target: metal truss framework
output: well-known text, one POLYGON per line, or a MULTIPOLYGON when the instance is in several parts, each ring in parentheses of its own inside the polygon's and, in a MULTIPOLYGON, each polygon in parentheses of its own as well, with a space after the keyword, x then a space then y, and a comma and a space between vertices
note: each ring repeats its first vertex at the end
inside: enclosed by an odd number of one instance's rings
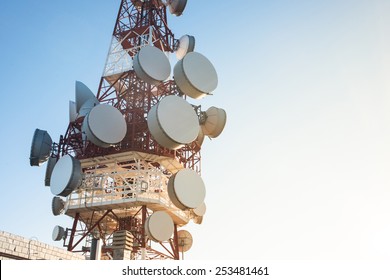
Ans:
MULTIPOLYGON (((134 239, 131 255, 132 259, 146 258, 150 259, 161 258, 171 258, 176 259, 178 256, 175 236, 166 243, 157 244, 160 251, 156 249, 154 242, 145 242, 149 239, 144 233, 145 218, 154 211, 163 210, 171 216, 175 224, 175 235, 178 227, 185 225, 192 219, 196 222, 196 215, 190 210, 182 211, 172 204, 167 194, 168 177, 167 172, 155 167, 147 160, 134 159, 124 164, 113 163, 99 164, 94 168, 89 167, 84 175, 83 182, 79 189, 68 196, 65 208, 67 215, 73 217, 74 221, 72 229, 68 230, 69 240, 65 246, 71 251, 89 251, 89 247, 85 246, 80 249, 80 241, 87 240, 90 235, 96 236, 104 242, 103 252, 108 256, 115 248, 111 246, 113 233, 123 230, 130 231, 134 239), (75 243, 75 237, 80 237, 75 243)), ((86 167, 86 162, 81 163, 86 167)))
MULTIPOLYGON (((78 213, 75 217, 72 228, 67 230, 68 234, 70 237, 68 241, 64 240, 64 247, 67 247, 68 251, 88 253, 91 249, 87 246, 83 246, 80 251, 77 249, 81 242, 85 240, 88 245, 90 242, 89 237, 92 235, 97 238, 102 239, 103 243, 102 252, 102 259, 112 259, 114 248, 108 244, 112 241, 112 233, 108 235, 103 229, 104 219, 109 216, 113 217, 117 221, 117 226, 116 230, 128 230, 133 236, 135 241, 131 251, 131 255, 130 259, 134 260, 141 259, 153 260, 160 259, 168 259, 179 260, 179 248, 177 230, 177 224, 174 228, 174 236, 166 242, 160 242, 157 246, 145 237, 145 225, 147 217, 151 214, 147 206, 140 206, 134 215, 123 218, 118 218, 112 210, 108 210, 101 213, 100 219, 93 223, 88 223, 88 221, 83 221, 78 213), (79 237, 76 242, 75 237, 79 237)), ((96 213, 92 212, 92 216, 96 213)))
POLYGON ((121 7, 118 14, 115 27, 112 35, 121 43, 123 49, 134 52, 130 55, 132 56, 136 53, 138 48, 147 42, 151 40, 155 46, 166 52, 173 52, 175 41, 174 36, 168 26, 166 8, 159 0, 137 1, 122 0, 121 7))
MULTIPOLYGON (((147 115, 152 106, 156 105, 163 97, 170 95, 181 95, 178 90, 174 81, 169 80, 156 86, 147 83, 138 78, 132 70, 101 77, 97 97, 100 102, 109 104, 119 109, 125 117, 127 124, 127 134, 122 142, 112 148, 101 148, 88 141, 83 140, 81 127, 83 120, 83 116, 70 123, 64 136, 60 137, 57 157, 67 154, 71 154, 81 159, 129 151, 137 151, 174 158, 180 162, 184 167, 193 169, 200 173, 200 164, 201 160, 200 151, 200 146, 195 142, 175 151, 167 149, 159 145, 152 137, 147 126, 147 115)), ((122 0, 113 34, 113 38, 120 42, 123 49, 132 58, 141 46, 151 41, 156 46, 167 52, 174 52, 175 42, 174 36, 167 25, 166 7, 158 0, 140 1, 122 0), (134 6, 133 2, 137 5, 144 3, 140 6, 134 6)), ((108 58, 112 54, 111 49, 108 58)))
MULTIPOLYGON (((164 97, 170 95, 182 96, 173 80, 166 81, 157 86, 146 83, 137 77, 131 66, 132 59, 141 47, 147 44, 151 44, 167 53, 174 52, 177 42, 167 23, 167 9, 160 0, 148 0, 144 1, 132 0, 122 0, 116 21, 111 44, 104 71, 100 81, 97 97, 100 103, 110 104, 121 111, 125 118, 127 125, 127 133, 122 142, 115 146, 108 148, 101 148, 88 141, 83 140, 81 127, 84 117, 79 118, 69 124, 65 136, 61 136, 52 156, 58 157, 69 154, 82 161, 87 159, 131 152, 139 152, 167 158, 176 161, 184 168, 189 168, 201 173, 201 165, 200 147, 198 143, 194 142, 176 150, 170 150, 161 146, 152 138, 147 125, 147 115, 150 109, 164 97)), ((90 209, 87 215, 80 212, 64 213, 74 218, 73 226, 68 232, 68 242, 66 246, 69 251, 77 251, 76 247, 93 232, 97 232, 104 242, 103 252, 111 252, 108 244, 112 231, 107 233, 103 225, 109 219, 115 222, 116 230, 128 229, 123 221, 137 224, 136 230, 130 230, 137 242, 132 251, 132 259, 143 258, 149 259, 158 258, 179 259, 176 223, 174 237, 166 244, 160 243, 160 250, 153 249, 146 241, 144 226, 146 218, 151 212, 146 202, 144 205, 135 205, 138 209, 135 214, 125 217, 119 217, 113 209, 98 210, 90 209), (76 243, 75 237, 81 237, 76 243)), ((152 166, 165 172, 169 169, 162 161, 148 161, 152 166)), ((82 171, 88 174, 88 168, 84 166, 82 171)), ((200 114, 199 108, 194 108, 200 114)), ((118 164, 123 164, 131 158, 118 164)), ((83 251, 89 251, 86 246, 83 251)), ((171 175, 168 171, 167 175, 171 175)))

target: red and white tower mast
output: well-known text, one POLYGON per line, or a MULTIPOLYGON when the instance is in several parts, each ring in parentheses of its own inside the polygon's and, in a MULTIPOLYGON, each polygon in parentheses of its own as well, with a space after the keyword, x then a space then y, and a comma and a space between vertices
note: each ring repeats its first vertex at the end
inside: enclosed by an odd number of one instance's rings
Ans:
MULTIPOLYGON (((103 75, 100 82, 97 98, 100 102, 109 104, 120 110, 125 118, 127 126, 127 133, 123 141, 114 147, 103 148, 91 143, 86 144, 83 140, 81 127, 84 119, 80 118, 69 124, 65 137, 61 137, 58 150, 61 155, 72 154, 81 161, 83 172, 92 175, 105 174, 108 179, 110 174, 126 168, 136 172, 138 176, 145 171, 163 174, 168 177, 183 168, 190 168, 200 173, 200 146, 196 141, 177 150, 170 150, 159 145, 152 137, 148 129, 146 117, 152 106, 156 105, 163 97, 170 95, 180 95, 174 80, 168 80, 158 85, 152 85, 138 78, 133 69, 132 60, 140 48, 151 43, 166 53, 174 53, 177 41, 168 26, 167 15, 167 7, 159 0, 142 1, 122 0, 116 21, 109 52, 107 58, 103 75)), ((188 219, 175 221, 175 230, 174 237, 166 244, 161 243, 158 250, 148 244, 145 236, 144 227, 147 217, 155 210, 148 200, 144 203, 111 204, 96 208, 89 209, 76 204, 73 210, 71 205, 65 214, 74 217, 73 225, 69 232, 67 247, 69 251, 79 251, 77 245, 92 233, 105 243, 115 242, 115 232, 122 231, 130 232, 132 236, 120 237, 121 241, 127 239, 127 245, 111 246, 103 246, 103 253, 107 252, 116 258, 144 258, 148 259, 163 258, 179 259, 179 250, 177 242, 177 227, 187 223, 188 219)), ((140 180, 133 175, 133 171, 119 178, 112 178, 116 185, 122 185, 124 176, 126 183, 132 186, 140 180)), ((75 201, 70 197, 70 204, 75 201)))
POLYGON ((65 135, 60 137, 59 143, 52 143, 51 138, 46 131, 36 129, 31 148, 30 165, 39 165, 48 160, 45 182, 55 196, 52 202, 53 215, 66 214, 74 219, 72 227, 65 229, 57 225, 53 232, 53 240, 62 240, 69 251, 88 253, 91 259, 180 259, 180 254, 191 247, 192 237, 186 230, 177 230, 192 221, 201 224, 205 213, 205 189, 200 174, 201 161, 200 150, 205 135, 214 138, 222 132, 226 121, 226 112, 214 106, 203 112, 199 106, 195 106, 186 101, 187 96, 197 99, 205 96, 217 87, 217 77, 214 67, 203 55, 193 52, 196 40, 191 36, 185 35, 177 41, 168 26, 167 9, 174 15, 181 15, 186 5, 187 0, 121 0, 109 51, 97 94, 92 93, 83 83, 77 81, 75 102, 70 102, 70 120, 65 135), (167 57, 175 51, 178 55, 178 61, 173 71, 176 77, 170 77, 170 63, 167 57))

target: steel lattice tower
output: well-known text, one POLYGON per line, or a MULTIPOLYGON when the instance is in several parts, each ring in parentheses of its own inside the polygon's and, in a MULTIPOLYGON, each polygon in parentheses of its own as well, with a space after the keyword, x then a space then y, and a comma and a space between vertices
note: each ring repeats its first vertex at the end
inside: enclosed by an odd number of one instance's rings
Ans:
POLYGON ((75 101, 69 101, 69 123, 65 135, 61 135, 58 143, 54 143, 46 130, 35 129, 30 152, 30 166, 39 166, 46 162, 45 186, 49 186, 52 194, 52 213, 56 216, 64 214, 73 218, 73 226, 66 229, 58 225, 54 227, 52 238, 56 241, 62 241, 68 251, 84 253, 92 259, 180 259, 180 255, 191 248, 193 240, 191 233, 181 228, 191 221, 201 225, 206 209, 206 189, 201 175, 201 146, 205 137, 217 138, 223 130, 226 122, 226 113, 223 109, 212 106, 205 111, 189 102, 186 98, 201 99, 217 89, 218 76, 212 63, 202 54, 195 52, 195 38, 187 34, 177 40, 167 25, 167 8, 172 15, 181 16, 188 0, 122 0, 117 17, 107 58, 97 93, 93 93, 85 84, 75 81, 75 101), (175 52, 177 60, 173 70, 168 56, 175 52))
MULTIPOLYGON (((86 189, 90 188, 96 178, 111 179, 111 183, 121 183, 130 187, 137 184, 137 189, 143 183, 153 185, 151 181, 157 178, 158 184, 165 184, 164 180, 178 170, 185 168, 190 168, 200 173, 200 146, 195 142, 176 150, 166 149, 153 140, 147 126, 146 116, 150 109, 164 97, 170 95, 180 95, 173 80, 168 80, 156 86, 147 83, 138 78, 132 68, 132 59, 142 46, 151 44, 167 53, 174 53, 177 41, 168 26, 166 6, 159 0, 141 1, 122 0, 116 21, 109 52, 97 95, 98 101, 114 106, 126 117, 127 133, 123 141, 114 147, 102 148, 83 140, 81 129, 83 118, 79 118, 69 124, 65 136, 61 136, 54 156, 58 157, 69 154, 80 160, 86 178, 84 182, 86 189)), ((87 200, 86 196, 91 195, 93 199, 100 196, 92 191, 90 195, 87 191, 67 199, 76 203, 68 208, 65 214, 74 218, 73 226, 68 231, 68 237, 64 243, 70 251, 78 252, 81 242, 92 235, 103 241, 103 251, 115 257, 115 246, 107 246, 115 238, 114 233, 125 230, 132 233, 127 249, 131 259, 144 258, 148 259, 165 258, 179 259, 177 228, 187 223, 192 218, 188 214, 174 216, 175 228, 174 235, 168 243, 159 245, 159 249, 155 249, 146 241, 144 225, 148 214, 158 209, 168 210, 157 203, 151 206, 150 201, 139 199, 135 202, 101 205, 97 204, 93 207, 84 207, 76 201, 87 200)), ((81 251, 89 251, 88 247, 82 247, 81 251)), ((157 194, 159 189, 155 187, 154 190, 157 194)))

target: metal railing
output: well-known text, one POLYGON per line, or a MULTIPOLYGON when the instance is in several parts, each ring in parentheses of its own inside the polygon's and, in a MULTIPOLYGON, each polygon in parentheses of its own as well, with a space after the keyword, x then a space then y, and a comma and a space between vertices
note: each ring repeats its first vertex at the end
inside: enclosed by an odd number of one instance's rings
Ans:
POLYGON ((94 208, 98 207, 112 209, 121 208, 125 204, 130 207, 133 203, 136 207, 140 204, 159 205, 166 209, 167 211, 171 212, 180 218, 185 221, 189 221, 190 215, 188 211, 183 211, 177 208, 170 200, 166 190, 155 188, 147 188, 139 187, 133 188, 126 185, 121 186, 103 187, 92 187, 80 189, 70 194, 67 199, 66 208, 71 209, 94 208))

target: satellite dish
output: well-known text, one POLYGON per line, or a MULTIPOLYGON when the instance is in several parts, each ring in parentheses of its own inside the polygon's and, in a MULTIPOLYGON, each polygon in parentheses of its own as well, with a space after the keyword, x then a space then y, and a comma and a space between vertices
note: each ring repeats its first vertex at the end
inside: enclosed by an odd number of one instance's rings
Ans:
POLYGON ((215 107, 211 107, 205 112, 206 118, 204 122, 201 126, 203 133, 208 136, 212 138, 215 138, 219 136, 222 132, 224 128, 226 123, 227 117, 225 110, 215 107))
POLYGON ((199 122, 197 114, 191 105, 181 97, 171 95, 164 98, 149 111, 147 121, 149 130, 156 141, 163 146, 170 149, 177 149, 192 142, 197 138, 199 131, 199 122))
POLYGON ((193 210, 194 215, 193 219, 194 223, 199 224, 201 224, 203 221, 203 217, 206 212, 206 204, 204 203, 203 202, 200 206, 194 209, 193 210))
POLYGON ((100 104, 96 98, 90 98, 82 105, 79 111, 78 117, 86 116, 96 105, 100 104))
POLYGON ((60 241, 61 239, 65 239, 66 235, 66 232, 64 228, 60 226, 56 225, 58 226, 55 226, 52 233, 52 237, 53 241, 60 241))
POLYGON ((166 55, 159 49, 155 47, 151 46, 146 46, 141 48, 139 52, 135 55, 133 63, 133 67, 135 72, 138 77, 148 83, 156 85, 167 79, 169 76, 171 71, 171 67, 168 59, 166 55))
POLYGON ((52 140, 50 136, 47 131, 38 129, 36 129, 33 136, 30 153, 30 165, 33 166, 39 166, 45 162, 46 162, 49 157, 51 153, 52 145, 52 140))
POLYGON ((203 146, 202 145, 204 141, 205 136, 202 129, 200 129, 197 137, 195 141, 199 146, 203 146))
POLYGON ((170 13, 177 16, 183 15, 182 14, 186 6, 187 2, 187 0, 171 0, 169 7, 170 9, 170 13))
POLYGON ((80 185, 82 177, 80 161, 69 155, 65 155, 65 156, 59 159, 54 168, 52 173, 50 185, 51 191, 54 195, 66 197, 75 189, 80 185))
POLYGON ((215 90, 218 84, 218 77, 215 69, 211 62, 207 58, 201 54, 196 52, 191 52, 186 54, 183 59, 178 61, 174 68, 174 79, 179 89, 182 93, 191 97, 191 98, 198 99, 203 97, 215 90))
POLYGON ((178 241, 179 251, 182 252, 186 252, 190 250, 192 246, 193 242, 193 240, 192 236, 188 231, 184 230, 181 230, 177 232, 178 237, 178 241))
POLYGON ((45 186, 50 186, 50 184, 52 172, 57 162, 57 158, 49 157, 46 168, 45 179, 45 186))
POLYGON ((57 216, 63 213, 65 206, 65 201, 64 201, 59 197, 55 196, 57 197, 53 197, 52 202, 52 212, 54 216, 57 216))
POLYGON ((86 85, 79 81, 76 81, 75 88, 75 99, 76 107, 76 111, 78 114, 80 110, 82 105, 88 100, 92 98, 93 99, 95 99, 95 102, 98 103, 100 103, 99 102, 93 93, 86 85))
POLYGON ((202 224, 203 220, 203 216, 197 216, 193 219, 194 223, 201 225, 199 224, 202 224))
POLYGON ((77 119, 77 115, 76 104, 74 101, 69 101, 69 122, 73 122, 77 119))
POLYGON ((206 204, 203 202, 200 206, 194 209, 193 208, 193 213, 197 216, 204 216, 206 212, 206 204))
POLYGON ((178 60, 179 60, 183 59, 186 54, 190 52, 193 52, 195 48, 195 37, 189 35, 185 35, 181 37, 178 42, 178 47, 176 51, 176 56, 178 60))
POLYGON ((122 141, 126 134, 127 130, 127 125, 125 120, 122 114, 119 110, 112 106, 107 104, 99 104, 93 108, 85 118, 82 125, 82 131, 86 136, 86 138, 96 145, 102 147, 106 148, 117 144, 122 141))
POLYGON ((169 238, 173 235, 174 229, 174 223, 172 219, 166 212, 162 211, 157 211, 152 214, 146 221, 145 226, 145 231, 149 238, 156 242, 161 242, 169 240, 169 238))
POLYGON ((204 184, 202 178, 194 171, 190 169, 182 169, 172 176, 170 178, 168 182, 168 194, 173 204, 177 207, 182 210, 190 209, 194 209, 200 206, 204 201, 206 192, 204 184))

